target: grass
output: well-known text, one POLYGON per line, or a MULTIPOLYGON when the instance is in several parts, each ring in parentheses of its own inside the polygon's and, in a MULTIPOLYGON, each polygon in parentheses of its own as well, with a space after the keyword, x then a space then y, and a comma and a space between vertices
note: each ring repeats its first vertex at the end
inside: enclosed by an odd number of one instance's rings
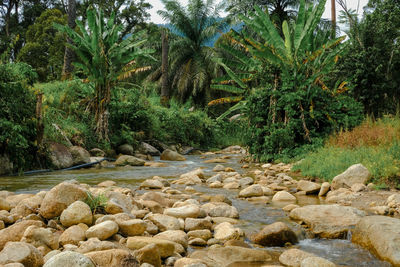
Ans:
POLYGON ((87 193, 86 191, 87 197, 84 202, 90 207, 93 213, 100 212, 104 211, 104 209, 107 203, 108 199, 104 194, 100 194, 96 196, 94 196, 91 192, 87 191, 87 193))
POLYGON ((305 158, 293 166, 293 171, 300 171, 304 176, 321 178, 325 180, 330 181, 337 175, 341 173, 354 164, 361 163, 371 172, 371 181, 380 184, 385 184, 385 182, 392 184, 396 184, 400 174, 400 116, 389 116, 375 121, 368 118, 359 126, 350 131, 343 131, 330 137, 326 142, 325 146, 311 153, 307 154, 305 158))

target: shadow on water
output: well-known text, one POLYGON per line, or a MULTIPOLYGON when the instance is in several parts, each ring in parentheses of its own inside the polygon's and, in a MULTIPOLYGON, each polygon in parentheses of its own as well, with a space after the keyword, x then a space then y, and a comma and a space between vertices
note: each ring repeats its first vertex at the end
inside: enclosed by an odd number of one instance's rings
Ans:
MULTIPOLYGON (((237 198, 238 190, 213 189, 203 186, 193 186, 197 191, 211 195, 216 194, 224 194, 231 200, 233 205, 237 208, 240 215, 239 227, 245 232, 247 237, 261 229, 266 225, 279 221, 284 222, 295 231, 301 240, 295 247, 327 259, 341 266, 364 267, 391 267, 389 263, 380 261, 370 253, 347 240, 307 239, 307 234, 301 226, 291 221, 287 215, 281 208, 289 203, 273 203, 269 204, 253 203, 237 198)), ((212 169, 217 163, 204 163, 204 159, 199 156, 187 156, 187 161, 181 162, 173 162, 161 161, 167 163, 167 167, 125 167, 98 169, 92 168, 72 171, 54 172, 38 175, 14 177, 0 177, 0 190, 6 190, 18 193, 35 193, 41 190, 47 190, 65 180, 75 179, 82 183, 94 185, 106 180, 113 180, 120 186, 136 189, 143 180, 156 175, 166 177, 173 178, 199 167, 204 168, 205 174, 211 176, 212 169)), ((316 197, 298 196, 297 205, 323 204, 323 201, 316 197)), ((238 155, 233 155, 224 166, 233 168, 239 172, 243 172, 238 162, 240 158, 238 155)), ((278 256, 285 248, 263 248, 278 256)), ((235 263, 229 267, 250 266, 248 264, 235 263)), ((251 266, 262 266, 262 264, 253 263, 251 266)), ((157 157, 155 161, 161 162, 157 157)))

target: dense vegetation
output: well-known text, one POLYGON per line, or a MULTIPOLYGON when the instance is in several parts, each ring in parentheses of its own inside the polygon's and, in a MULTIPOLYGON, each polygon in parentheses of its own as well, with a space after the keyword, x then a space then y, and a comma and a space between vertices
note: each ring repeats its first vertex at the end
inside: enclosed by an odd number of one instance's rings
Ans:
MULTIPOLYGON (((166 10, 159 12, 168 25, 156 25, 147 22, 150 4, 142 0, 96 0, 90 5, 85 1, 68 1, 69 5, 64 7, 64 1, 10 0, 1 5, 0 36, 0 156, 8 155, 17 170, 47 165, 40 156, 38 161, 34 161, 34 155, 41 155, 50 142, 78 145, 89 149, 98 147, 108 151, 126 143, 136 146, 141 141, 158 141, 170 144, 188 145, 208 149, 234 144, 247 145, 253 159, 261 161, 294 160, 306 157, 297 167, 307 175, 330 179, 353 162, 362 162, 371 169, 375 178, 397 176, 398 170, 389 166, 399 161, 397 137, 381 145, 339 145, 341 141, 369 115, 370 119, 354 130, 360 132, 396 124, 398 119, 378 119, 399 110, 400 64, 400 6, 394 0, 370 0, 362 18, 358 18, 351 9, 340 16, 347 25, 348 38, 332 36, 332 25, 321 19, 326 1, 260 1, 228 0, 225 9, 230 13, 226 19, 218 15, 224 8, 213 1, 190 0, 187 7, 183 7, 175 0, 162 0, 166 10), (35 102, 43 93, 43 103, 37 107, 35 102), (229 22, 239 25, 227 31, 229 22), (338 163, 324 167, 336 158, 338 163), (319 163, 318 157, 330 159, 319 163)), ((397 134, 400 128, 390 126, 397 134)))

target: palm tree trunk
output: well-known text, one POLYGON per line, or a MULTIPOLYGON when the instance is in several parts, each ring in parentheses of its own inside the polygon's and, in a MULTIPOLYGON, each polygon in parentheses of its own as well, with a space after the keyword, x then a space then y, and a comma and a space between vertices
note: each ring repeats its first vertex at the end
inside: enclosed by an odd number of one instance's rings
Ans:
POLYGON ((95 130, 97 137, 99 141, 109 141, 109 115, 108 106, 110 102, 110 96, 111 84, 102 85, 96 86, 96 97, 95 116, 96 126, 95 130))
MULTIPOLYGON (((73 71, 73 67, 72 62, 73 62, 75 58, 75 54, 72 49, 70 49, 67 45, 65 49, 64 59, 64 63, 62 73, 62 80, 65 80, 71 78, 71 75, 73 71)), ((76 16, 76 1, 74 0, 68 0, 68 26, 73 30, 76 26, 75 20, 76 16)), ((67 43, 72 44, 72 40, 68 37, 67 39, 67 43)))
POLYGON ((168 107, 169 105, 169 97, 168 78, 168 53, 169 51, 168 36, 164 29, 163 31, 162 29, 162 76, 161 97, 161 105, 168 107))
POLYGON ((332 25, 332 37, 333 39, 336 38, 336 5, 335 1, 337 0, 331 0, 331 9, 332 25))

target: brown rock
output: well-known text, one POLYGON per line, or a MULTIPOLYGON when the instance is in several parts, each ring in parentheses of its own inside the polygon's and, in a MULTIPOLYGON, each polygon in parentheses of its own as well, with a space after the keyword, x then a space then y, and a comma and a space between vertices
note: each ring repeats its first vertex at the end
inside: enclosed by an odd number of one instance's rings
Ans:
POLYGON ((109 250, 95 251, 84 254, 92 260, 94 264, 98 267, 139 267, 137 260, 127 250, 119 249, 111 249, 109 250))
POLYGON ((44 226, 43 222, 34 220, 26 220, 18 223, 16 223, 2 230, 0 230, 0 250, 2 250, 7 242, 13 241, 15 242, 20 241, 23 236, 24 233, 26 228, 32 225, 38 226, 39 227, 44 226))
POLYGON ((88 228, 88 226, 84 224, 85 225, 80 224, 82 225, 75 225, 70 227, 63 232, 59 238, 59 243, 63 246, 67 244, 69 244, 78 245, 80 241, 82 241, 86 240, 86 236, 85 233, 88 228))
POLYGON ((278 222, 265 226, 262 230, 252 237, 252 241, 257 244, 265 246, 285 246, 285 244, 289 242, 289 243, 294 244, 298 242, 297 236, 285 223, 281 222, 278 222))
POLYGON ((43 257, 39 250, 30 244, 22 242, 9 242, 0 253, 0 264, 4 264, 16 262, 23 264, 26 267, 38 267, 43 265, 43 257))
POLYGON ((139 260, 140 264, 147 263, 152 265, 155 267, 161 267, 161 259, 160 254, 158 248, 156 244, 149 244, 135 251, 135 255, 138 260, 139 260))

